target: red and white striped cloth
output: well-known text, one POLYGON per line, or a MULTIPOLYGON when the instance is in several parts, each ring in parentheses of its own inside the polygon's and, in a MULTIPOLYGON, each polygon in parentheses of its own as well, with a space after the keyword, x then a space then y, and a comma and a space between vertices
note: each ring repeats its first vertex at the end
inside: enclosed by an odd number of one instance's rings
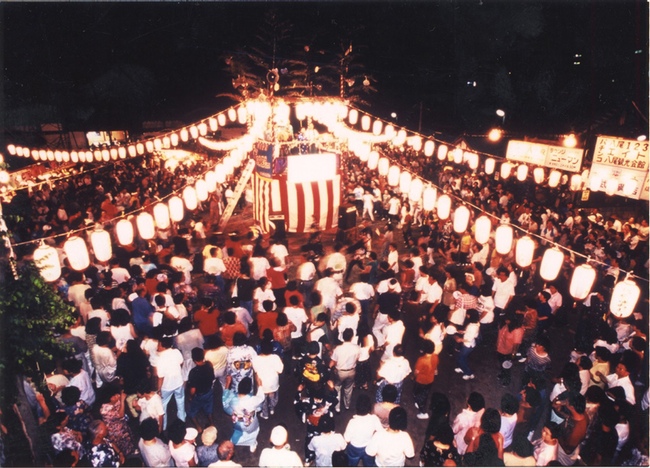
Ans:
POLYGON ((254 218, 258 223, 263 232, 269 232, 271 228, 270 215, 283 216, 285 221, 285 228, 287 232, 303 232, 315 229, 326 230, 338 227, 338 212, 341 201, 341 175, 336 175, 333 179, 313 182, 291 183, 283 177, 272 180, 259 176, 256 172, 253 177, 254 207, 254 218))

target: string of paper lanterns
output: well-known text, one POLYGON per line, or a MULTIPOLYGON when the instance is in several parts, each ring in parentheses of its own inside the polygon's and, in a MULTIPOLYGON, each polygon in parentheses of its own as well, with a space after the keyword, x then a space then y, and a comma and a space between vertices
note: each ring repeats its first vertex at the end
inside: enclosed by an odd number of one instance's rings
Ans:
MULTIPOLYGON (((401 193, 407 193, 411 201, 420 202, 424 212, 430 212, 435 208, 439 219, 445 220, 452 216, 452 201, 450 196, 444 193, 438 197, 437 192, 438 188, 430 184, 424 189, 424 180, 395 164, 390 165, 388 158, 380 157, 378 166, 382 168, 378 175, 386 177, 389 186, 398 187, 401 193)), ((494 231, 495 250, 502 255, 507 255, 514 249, 516 263, 523 268, 530 267, 534 258, 536 243, 533 237, 537 237, 542 243, 547 241, 538 235, 516 228, 525 234, 515 240, 513 225, 501 223, 494 231)), ((482 213, 474 222, 474 240, 481 244, 487 243, 492 236, 492 216, 475 206, 459 199, 460 203, 453 212, 453 231, 460 234, 467 230, 471 216, 471 212, 467 205, 482 213)), ((632 313, 640 295, 639 286, 629 278, 616 284, 610 305, 611 312, 618 317, 626 317, 632 313)), ((588 257, 563 247, 573 255, 578 255, 586 258, 586 262, 575 267, 572 274, 569 291, 576 301, 584 300, 589 294, 596 280, 597 272, 588 262, 594 261, 588 257)), ((557 278, 565 260, 565 254, 556 244, 544 250, 538 274, 547 282, 552 282, 557 278)), ((550 176, 559 182, 561 175, 560 171, 552 171, 550 176)), ((506 167, 500 169, 504 172, 513 170, 505 162, 506 167)))

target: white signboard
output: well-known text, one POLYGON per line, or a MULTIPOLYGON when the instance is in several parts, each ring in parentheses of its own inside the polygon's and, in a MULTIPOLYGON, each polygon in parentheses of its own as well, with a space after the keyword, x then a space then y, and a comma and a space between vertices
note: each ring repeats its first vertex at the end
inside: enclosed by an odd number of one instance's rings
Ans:
POLYGON ((636 199, 648 199, 648 179, 649 143, 615 137, 599 136, 594 149, 594 156, 590 174, 591 179, 596 178, 600 183, 599 190, 606 191, 607 183, 613 184, 612 180, 616 180, 617 187, 613 194, 636 199))
POLYGON ((581 168, 583 153, 583 149, 575 148, 569 148, 525 141, 513 140, 508 142, 506 154, 507 159, 537 166, 547 167, 559 170, 573 172, 579 172, 581 168))

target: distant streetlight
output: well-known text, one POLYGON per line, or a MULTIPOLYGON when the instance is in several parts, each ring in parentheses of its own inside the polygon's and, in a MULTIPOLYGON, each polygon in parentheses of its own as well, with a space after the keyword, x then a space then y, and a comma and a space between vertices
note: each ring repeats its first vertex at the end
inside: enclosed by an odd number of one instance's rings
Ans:
POLYGON ((577 139, 573 133, 566 136, 563 141, 563 145, 568 148, 572 148, 576 147, 577 143, 577 139))
POLYGON ((397 118, 397 114, 394 112, 393 112, 390 114, 391 118, 395 119, 397 118))
POLYGON ((497 109, 496 111, 496 115, 500 117, 505 117, 505 111, 504 111, 501 109, 497 109))
POLYGON ((488 139, 493 142, 496 142, 500 140, 502 136, 502 132, 500 129, 494 128, 488 133, 488 139))

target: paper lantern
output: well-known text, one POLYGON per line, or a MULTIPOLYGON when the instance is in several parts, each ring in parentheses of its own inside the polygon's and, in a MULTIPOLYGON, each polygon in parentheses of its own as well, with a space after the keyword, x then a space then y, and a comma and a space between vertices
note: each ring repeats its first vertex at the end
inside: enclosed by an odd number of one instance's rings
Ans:
POLYGON ((153 217, 147 212, 143 212, 138 215, 136 219, 136 223, 138 228, 138 232, 141 238, 145 240, 152 239, 155 235, 155 226, 153 217))
MULTIPOLYGON (((378 161, 377 169, 380 176, 385 176, 387 175, 389 171, 390 163, 389 159, 386 157, 380 157, 378 161)), ((371 157, 372 159, 372 154, 371 157)), ((370 162, 369 165, 370 167, 370 162)))
POLYGON ((166 204, 162 203, 158 203, 153 207, 153 212, 155 223, 158 228, 162 230, 169 228, 171 223, 169 209, 166 204))
POLYGON ((414 136, 410 138, 410 143, 413 150, 419 152, 422 148, 422 138, 418 136, 414 136))
POLYGON ((137 151, 135 146, 134 145, 130 145, 127 147, 127 151, 130 157, 134 157, 137 155, 137 151))
POLYGON ((394 165, 389 168, 387 179, 389 185, 392 186, 396 186, 399 184, 400 174, 400 170, 398 166, 394 165))
POLYGON ((219 126, 223 127, 225 126, 227 122, 225 114, 221 113, 217 116, 218 124, 219 126))
POLYGON ((202 179, 200 179, 196 182, 195 187, 196 195, 198 199, 198 200, 202 202, 207 200, 209 194, 207 186, 206 181, 202 179))
POLYGON ((106 262, 110 260, 112 256, 112 245, 110 235, 107 231, 100 227, 97 227, 90 235, 90 240, 93 250, 95 258, 100 262, 106 262))
POLYGON ((587 298, 596 279, 596 270, 588 264, 582 264, 575 268, 573 272, 570 284, 569 292, 574 299, 581 301, 587 298))
POLYGON ((524 164, 517 166, 516 176, 518 180, 522 182, 526 180, 528 173, 528 166, 524 164))
POLYGON ((396 137, 393 140, 393 145, 397 146, 401 146, 405 143, 407 138, 407 134, 405 130, 404 129, 400 129, 397 133, 396 137))
POLYGON ((240 106, 237 110, 237 119, 238 123, 243 125, 246 124, 247 120, 247 112, 245 107, 244 106, 240 106))
POLYGON ((423 199, 423 210, 428 211, 432 211, 435 207, 437 199, 437 189, 433 187, 429 186, 424 189, 422 197, 423 199))
POLYGON ((636 180, 632 179, 628 179, 624 184, 623 187, 623 191, 624 195, 628 196, 628 197, 634 194, 637 188, 638 184, 636 180))
POLYGON ((466 206, 462 205, 455 209, 454 216, 454 221, 453 228, 456 233, 462 233, 466 231, 469 222, 470 214, 469 210, 466 206))
POLYGON ((386 136, 387 137, 391 139, 395 137, 397 132, 396 131, 393 125, 388 124, 385 126, 384 133, 386 136))
POLYGON ((474 233, 475 241, 480 244, 486 244, 489 240, 491 232, 492 224, 490 219, 487 215, 482 215, 476 219, 474 226, 475 231, 474 233))
POLYGON ((362 163, 363 162, 367 162, 369 159, 369 157, 371 150, 370 146, 366 144, 361 144, 363 145, 360 145, 356 152, 356 154, 362 163))
POLYGON ((149 140, 148 139, 145 143, 145 147, 147 152, 149 153, 153 153, 155 148, 154 147, 153 141, 149 140))
POLYGON ((455 164, 461 164, 463 161, 463 157, 464 153, 462 149, 458 148, 457 148, 452 151, 453 159, 453 160, 455 164))
POLYGON ((81 271, 87 269, 90 264, 90 260, 88 250, 86 244, 82 238, 77 236, 72 236, 65 242, 63 247, 69 263, 74 270, 81 271))
POLYGON ((570 183, 570 190, 575 191, 579 191, 582 187, 582 179, 581 175, 577 174, 575 174, 571 176, 570 183))
POLYGON ((564 261, 564 253, 555 247, 546 250, 542 258, 540 269, 540 276, 546 281, 552 281, 556 279, 564 261))
POLYGON ((488 158, 485 162, 485 173, 488 175, 494 174, 496 162, 494 158, 488 158))
MULTIPOLYGON (((101 161, 102 159, 102 154, 101 150, 96 150, 93 152, 93 156, 95 160, 96 161, 101 161)), ((43 159, 45 158, 40 158, 43 159)))
POLYGON ((176 133, 172 133, 170 136, 170 142, 173 147, 177 146, 179 142, 179 135, 176 133))
POLYGON ((162 139, 162 146, 165 148, 170 148, 171 144, 171 140, 169 136, 164 136, 162 139))
POLYGON ((7 145, 7 150, 10 155, 16 155, 16 149, 15 145, 11 144, 7 145))
POLYGON ((205 176, 206 186, 209 193, 212 193, 216 191, 217 178, 215 172, 213 171, 208 171, 205 176))
POLYGON ((535 247, 535 243, 531 237, 526 235, 518 239, 515 245, 515 260, 518 265, 523 268, 528 267, 532 262, 534 254, 535 247))
POLYGON ((208 122, 209 122, 210 131, 215 132, 218 130, 218 126, 217 121, 215 118, 211 117, 208 122))
POLYGON ((409 192, 409 199, 414 202, 419 202, 422 196, 423 188, 423 184, 422 180, 418 178, 414 178, 410 183, 409 192))
MULTIPOLYGON (((368 162, 367 162, 369 170, 373 170, 377 169, 380 160, 379 153, 376 151, 371 151, 368 155, 368 162)), ((388 162, 388 158, 382 158, 384 159, 388 162)), ((380 176, 381 174, 381 169, 380 171, 380 176)))
POLYGON ((34 251, 33 258, 35 264, 44 280, 48 282, 56 281, 61 275, 61 267, 57 250, 53 247, 52 247, 43 243, 34 251))
MULTIPOLYGON (((60 162, 63 160, 61 151, 57 150, 54 153, 54 155, 55 161, 60 162)), ((113 151, 115 150, 110 150, 113 151)))
POLYGON ((511 251, 513 242, 513 235, 514 235, 512 226, 503 224, 498 226, 495 232, 495 249, 499 254, 506 255, 511 251))
POLYGON ((379 120, 375 120, 372 127, 372 133, 377 136, 381 135, 383 129, 383 125, 381 121, 379 120))
POLYGON ((412 178, 411 174, 407 171, 403 171, 400 175, 399 182, 400 191, 403 193, 408 193, 409 191, 412 178))
POLYGON ((548 183, 549 187, 553 188, 557 187, 560 181, 562 175, 560 171, 554 170, 552 170, 549 175, 549 178, 548 183))
POLYGON ((446 158, 448 150, 448 147, 445 145, 440 145, 438 148, 438 153, 437 155, 438 159, 442 161, 443 160, 446 158))
POLYGON ((510 176, 512 169, 512 164, 508 162, 503 162, 501 165, 500 171, 500 175, 502 179, 506 179, 510 176))
POLYGON ((189 132, 192 139, 197 139, 199 136, 199 132, 197 127, 193 125, 189 128, 189 132))
POLYGON ((225 167, 220 163, 215 167, 214 172, 216 177, 216 181, 218 184, 222 184, 225 182, 226 178, 227 177, 225 167))
POLYGON ((449 196, 444 194, 438 198, 437 203, 437 213, 439 218, 443 220, 448 219, 450 215, 451 205, 451 200, 449 196))
POLYGON ((76 151, 71 151, 70 153, 70 157, 71 161, 75 163, 79 161, 79 153, 76 151))
POLYGON ((634 311, 640 295, 640 288, 635 282, 628 278, 616 284, 613 290, 610 302, 610 312, 615 316, 619 318, 629 317, 634 311))
POLYGON ((601 175, 596 173, 592 173, 590 176, 589 181, 589 186, 591 191, 599 191, 601 187, 603 180, 601 175))
POLYGON ((187 142, 189 139, 189 133, 187 129, 188 128, 182 128, 180 132, 180 137, 183 142, 187 142))
POLYGON ((536 167, 533 172, 533 176, 536 184, 542 184, 544 180, 545 176, 545 172, 543 168, 541 167, 536 167))
POLYGON ((136 150, 138 155, 143 155, 145 150, 145 146, 141 143, 137 143, 136 146, 136 150))
POLYGON ((198 205, 198 199, 196 191, 193 187, 187 185, 183 191, 183 198, 185 206, 188 210, 192 211, 196 209, 198 205))
POLYGON ((155 138, 153 141, 154 148, 157 152, 158 151, 162 150, 163 144, 162 145, 162 140, 159 138, 155 138))
POLYGON ((371 123, 371 119, 368 115, 364 115, 361 120, 361 124, 362 128, 364 131, 368 131, 370 129, 371 123))
POLYGON ((433 141, 429 140, 425 142, 424 147, 424 155, 427 157, 431 157, 433 154, 435 149, 435 145, 433 141))
MULTIPOLYGON (((61 152, 62 156, 62 160, 65 162, 68 162, 70 159, 70 155, 68 151, 63 151, 61 152)), ((124 149, 123 147, 122 149, 124 149)))
POLYGON ((616 193, 618 186, 618 180, 612 177, 611 177, 606 181, 605 186, 605 193, 609 196, 613 195, 616 193))
POLYGON ((168 202, 170 218, 174 222, 180 222, 184 217, 184 206, 183 201, 180 197, 176 196, 172 196, 168 202))
POLYGON ((127 219, 120 219, 115 226, 115 233, 117 237, 117 241, 121 245, 131 245, 133 242, 133 224, 127 219))
POLYGON ((125 147, 122 146, 118 148, 117 152, 120 159, 125 159, 127 155, 127 152, 125 147))
MULTIPOLYGON (((50 150, 47 150, 46 154, 49 161, 54 161, 55 157, 54 155, 54 151, 50 150)), ((109 157, 108 156, 108 151, 106 150, 104 150, 106 154, 106 155, 108 158, 104 160, 107 161, 109 157)), ((103 152, 102 153, 103 155, 103 152)))
POLYGON ((470 169, 475 170, 478 168, 479 162, 479 158, 477 154, 475 153, 469 153, 468 158, 468 165, 470 169))
POLYGON ((235 122, 237 119, 237 113, 235 109, 234 108, 230 108, 227 112, 229 120, 233 122, 235 122))
POLYGON ((348 120, 351 125, 356 125, 357 121, 358 123, 358 118, 359 114, 357 109, 351 109, 349 112, 348 116, 348 120))

